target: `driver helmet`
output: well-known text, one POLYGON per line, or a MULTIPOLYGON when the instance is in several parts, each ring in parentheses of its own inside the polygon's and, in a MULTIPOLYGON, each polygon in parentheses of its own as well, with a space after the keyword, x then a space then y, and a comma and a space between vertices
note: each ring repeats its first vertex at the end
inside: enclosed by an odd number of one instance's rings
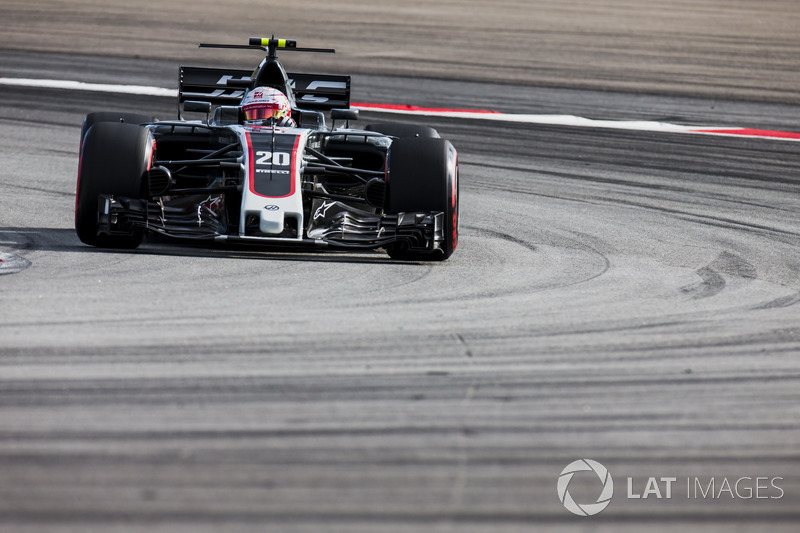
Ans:
POLYGON ((286 125, 292 124, 291 117, 291 108, 288 98, 280 91, 271 87, 258 87, 248 92, 242 101, 242 109, 246 123, 286 125))

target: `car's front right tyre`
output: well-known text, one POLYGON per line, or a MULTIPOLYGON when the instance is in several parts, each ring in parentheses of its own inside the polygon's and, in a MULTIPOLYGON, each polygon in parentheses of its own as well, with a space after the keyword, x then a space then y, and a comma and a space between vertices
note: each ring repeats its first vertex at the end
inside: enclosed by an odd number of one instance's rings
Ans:
POLYGON ((116 122, 98 122, 88 128, 82 143, 76 192, 75 229, 80 240, 87 244, 100 247, 123 248, 136 248, 143 240, 144 230, 140 228, 133 229, 131 234, 98 234, 98 219, 100 195, 108 195, 140 199, 144 194, 144 175, 151 166, 154 144, 152 135, 147 128, 135 124, 116 122))

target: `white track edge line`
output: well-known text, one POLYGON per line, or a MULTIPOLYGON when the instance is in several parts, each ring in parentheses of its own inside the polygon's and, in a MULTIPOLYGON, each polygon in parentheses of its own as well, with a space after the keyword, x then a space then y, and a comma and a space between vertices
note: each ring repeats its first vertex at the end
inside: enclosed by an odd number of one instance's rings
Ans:
MULTIPOLYGON (((761 139, 800 142, 800 138, 731 133, 731 131, 746 129, 741 127, 690 126, 652 121, 631 121, 599 120, 570 115, 552 115, 489 113, 463 111, 431 110, 422 109, 416 110, 392 109, 367 106, 351 106, 355 109, 372 112, 395 114, 452 118, 559 126, 640 131, 659 133, 673 133, 761 139)), ((14 78, 0 77, 0 85, 11 86, 55 89, 165 97, 178 97, 178 90, 151 86, 89 83, 69 80, 56 80, 25 78, 14 78)))
POLYGON ((136 85, 120 85, 89 83, 67 80, 53 80, 22 78, 4 78, 0 77, 0 85, 23 87, 43 88, 95 92, 104 92, 122 94, 131 94, 149 96, 174 97, 178 96, 178 90, 157 87, 136 85))

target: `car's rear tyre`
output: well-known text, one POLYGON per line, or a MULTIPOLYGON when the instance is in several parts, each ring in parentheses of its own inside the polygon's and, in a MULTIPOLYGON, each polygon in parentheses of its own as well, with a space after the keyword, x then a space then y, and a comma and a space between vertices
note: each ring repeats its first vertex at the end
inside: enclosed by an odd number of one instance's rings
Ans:
POLYGON ((423 126, 407 124, 383 123, 371 124, 364 127, 368 131, 372 131, 400 138, 440 138, 439 133, 433 128, 427 126, 423 126))
POLYGON ((444 213, 443 241, 439 250, 421 250, 410 248, 404 243, 395 243, 386 248, 388 253, 393 259, 412 260, 444 260, 450 257, 458 243, 459 194, 458 185, 458 160, 456 150, 448 140, 437 138, 404 138, 392 143, 389 152, 386 209, 387 213, 416 212, 435 212, 439 211, 444 213))
POLYGON ((140 199, 143 195, 143 175, 150 167, 153 150, 153 137, 148 129, 135 124, 115 122, 98 122, 88 128, 81 149, 76 197, 75 226, 78 236, 83 243, 100 247, 135 248, 141 243, 145 230, 135 227, 130 235, 116 235, 98 234, 99 195, 103 194, 140 199))

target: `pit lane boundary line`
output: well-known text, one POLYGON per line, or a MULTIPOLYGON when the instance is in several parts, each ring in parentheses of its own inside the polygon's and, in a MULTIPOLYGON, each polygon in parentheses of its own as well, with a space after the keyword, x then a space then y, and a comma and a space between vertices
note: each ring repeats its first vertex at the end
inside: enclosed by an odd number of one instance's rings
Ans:
MULTIPOLYGON (((624 130, 645 132, 724 136, 731 137, 765 139, 800 142, 800 132, 790 132, 739 127, 693 126, 651 121, 597 120, 571 115, 515 114, 487 110, 433 108, 404 105, 365 103, 353 103, 350 107, 365 111, 394 114, 466 119, 557 126, 624 130)), ((55 89, 165 97, 178 97, 178 90, 149 86, 88 83, 79 81, 0 77, 0 85, 22 87, 55 89)))

